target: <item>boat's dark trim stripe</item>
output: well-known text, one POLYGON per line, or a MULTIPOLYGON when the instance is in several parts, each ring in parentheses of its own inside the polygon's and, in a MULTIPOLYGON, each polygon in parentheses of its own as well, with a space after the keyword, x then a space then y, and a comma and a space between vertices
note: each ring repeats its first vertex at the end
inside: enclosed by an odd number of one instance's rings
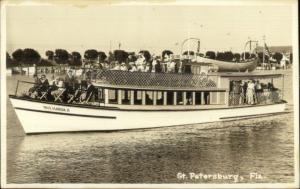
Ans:
POLYGON ((43 113, 57 114, 62 115, 72 116, 87 117, 96 118, 111 119, 116 119, 116 117, 114 116, 100 116, 92 115, 76 114, 69 113, 55 112, 50 111, 36 110, 24 108, 16 107, 14 108, 20 110, 29 111, 43 113))

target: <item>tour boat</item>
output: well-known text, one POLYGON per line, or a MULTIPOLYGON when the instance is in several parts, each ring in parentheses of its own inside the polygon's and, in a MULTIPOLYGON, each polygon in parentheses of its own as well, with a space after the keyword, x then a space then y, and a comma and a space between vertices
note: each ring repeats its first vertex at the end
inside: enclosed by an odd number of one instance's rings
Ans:
POLYGON ((19 94, 20 85, 23 81, 18 81, 16 92, 14 95, 9 95, 13 107, 26 133, 70 132, 87 131, 108 131, 132 129, 139 129, 174 126, 214 122, 268 115, 278 113, 284 111, 286 102, 283 99, 283 91, 278 87, 283 87, 283 74, 242 73, 238 72, 224 73, 217 72, 201 73, 160 73, 107 70, 108 71, 101 71, 93 75, 92 82, 96 89, 95 92, 97 95, 87 101, 81 103, 77 102, 50 101, 40 98, 35 99, 25 96, 19 94), (254 102, 248 103, 244 93, 235 92, 234 86, 247 82, 252 80, 259 81, 263 84, 269 84, 277 88, 264 88, 260 92, 255 94, 254 102))

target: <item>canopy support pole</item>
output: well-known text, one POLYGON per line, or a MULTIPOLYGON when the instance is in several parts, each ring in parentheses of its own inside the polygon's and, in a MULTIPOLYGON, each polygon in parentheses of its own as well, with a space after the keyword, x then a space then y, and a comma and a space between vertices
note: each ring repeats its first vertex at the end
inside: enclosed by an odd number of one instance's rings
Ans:
POLYGON ((130 93, 130 105, 134 105, 134 90, 131 90, 130 93))
POLYGON ((182 94, 183 98, 182 101, 183 99, 183 105, 186 105, 187 103, 186 96, 186 92, 183 92, 183 96, 182 94))
POLYGON ((174 92, 173 95, 174 95, 173 100, 173 105, 177 105, 177 92, 174 92))
POLYGON ((109 93, 108 89, 104 89, 104 92, 105 104, 109 104, 109 93))
POLYGON ((157 91, 153 91, 153 105, 157 105, 157 91))
POLYGON ((163 93, 163 105, 167 105, 167 92, 165 90, 163 93))
POLYGON ((204 96, 204 92, 202 90, 201 95, 201 105, 204 105, 205 104, 204 100, 205 102, 204 96))
POLYGON ((196 96, 196 93, 194 92, 192 92, 192 105, 195 105, 196 99, 195 100, 196 96))
POLYGON ((119 88, 117 97, 118 99, 118 104, 121 105, 122 103, 122 89, 121 91, 119 88))
POLYGON ((142 105, 146 105, 146 91, 142 91, 142 105))

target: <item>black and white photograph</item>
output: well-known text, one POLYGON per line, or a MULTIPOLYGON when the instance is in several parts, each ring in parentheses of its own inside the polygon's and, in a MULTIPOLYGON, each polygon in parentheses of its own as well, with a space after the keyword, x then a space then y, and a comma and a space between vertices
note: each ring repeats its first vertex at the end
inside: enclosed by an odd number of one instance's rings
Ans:
POLYGON ((109 0, 105 1, 63 0, 23 0, 3 1, 1 7, 1 188, 299 188, 299 107, 298 0, 251 0, 141 1, 109 0))

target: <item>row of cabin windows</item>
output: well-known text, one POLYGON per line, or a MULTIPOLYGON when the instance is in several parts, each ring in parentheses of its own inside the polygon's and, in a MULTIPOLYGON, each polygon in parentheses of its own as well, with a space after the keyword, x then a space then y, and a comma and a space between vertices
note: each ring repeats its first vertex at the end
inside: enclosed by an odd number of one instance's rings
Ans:
POLYGON ((102 89, 101 95, 98 95, 101 97, 101 101, 107 104, 113 104, 136 105, 198 105, 221 104, 225 104, 225 92, 217 92, 199 91, 195 92, 187 91, 189 92, 177 91, 148 91, 132 90, 102 89))

